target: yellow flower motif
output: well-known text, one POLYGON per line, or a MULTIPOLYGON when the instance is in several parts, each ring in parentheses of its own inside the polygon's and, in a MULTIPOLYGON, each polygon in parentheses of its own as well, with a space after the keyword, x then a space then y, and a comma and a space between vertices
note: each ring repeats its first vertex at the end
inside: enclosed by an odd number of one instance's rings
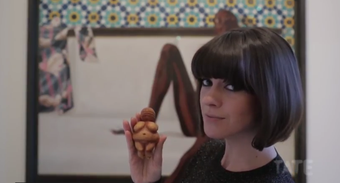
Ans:
POLYGON ((246 5, 249 7, 254 7, 256 4, 256 0, 246 0, 246 5))
POLYGON ((118 15, 115 13, 110 13, 108 17, 108 21, 111 23, 116 23, 118 20, 118 15))
POLYGON ((152 14, 148 16, 147 19, 149 24, 154 25, 157 23, 157 16, 154 14, 152 14))
POLYGON ((139 19, 138 15, 134 14, 129 14, 127 18, 128 23, 131 24, 136 24, 137 23, 139 19))
POLYGON ((99 2, 99 0, 89 0, 90 3, 95 4, 99 2))
POLYGON ((54 18, 55 17, 60 17, 60 13, 56 11, 52 11, 49 15, 49 18, 50 20, 54 18))
POLYGON ((256 25, 256 21, 255 17, 247 17, 246 20, 246 25, 248 26, 252 26, 256 25))
POLYGON ((237 0, 226 0, 226 3, 228 7, 233 7, 237 4, 237 0))
POLYGON ((197 22, 197 17, 194 15, 189 15, 187 18, 187 23, 190 25, 195 25, 197 22))
POLYGON ((196 6, 197 4, 197 0, 188 0, 187 2, 189 6, 196 6))
POLYGON ((167 0, 167 3, 172 6, 175 6, 178 2, 178 0, 167 0))
POLYGON ((285 0, 285 3, 284 4, 286 8, 294 8, 295 4, 294 0, 285 0))
POLYGON ((207 0, 207 4, 210 6, 216 6, 217 4, 217 0, 207 0))
POLYGON ((152 6, 156 6, 158 4, 158 0, 148 0, 149 5, 152 6))
POLYGON ((295 23, 293 18, 291 17, 287 17, 286 19, 285 17, 284 24, 285 26, 290 28, 294 26, 294 22, 295 23))
POLYGON ((268 8, 274 8, 275 4, 276 4, 275 0, 266 0, 265 2, 265 6, 268 8))
POLYGON ((54 3, 57 3, 61 1, 59 0, 50 0, 54 3))
POLYGON ((134 5, 135 5, 140 1, 138 0, 129 0, 129 4, 134 5))
POLYGON ((75 22, 79 21, 80 17, 79 13, 77 12, 71 12, 69 15, 69 19, 71 22, 75 22))
POLYGON ((177 23, 178 21, 178 17, 175 15, 169 15, 167 18, 167 23, 171 25, 173 25, 177 23))
POLYGON ((81 0, 71 0, 71 3, 75 4, 79 2, 81 0))
POLYGON ((295 39, 293 37, 289 36, 288 36, 284 38, 286 39, 286 41, 292 46, 294 46, 295 42, 295 39))
POLYGON ((119 1, 120 0, 111 0, 109 1, 111 5, 117 5, 119 1))
POLYGON ((275 21, 274 17, 267 17, 265 20, 265 25, 268 27, 273 27, 275 25, 275 21))
POLYGON ((210 15, 206 17, 205 22, 208 26, 210 26, 214 25, 214 21, 215 15, 210 15))
POLYGON ((97 12, 93 12, 89 14, 88 17, 88 21, 91 23, 96 23, 99 19, 99 14, 97 12))
POLYGON ((237 1, 238 0, 226 0, 226 2, 227 6, 232 7, 234 7, 236 5, 237 1))

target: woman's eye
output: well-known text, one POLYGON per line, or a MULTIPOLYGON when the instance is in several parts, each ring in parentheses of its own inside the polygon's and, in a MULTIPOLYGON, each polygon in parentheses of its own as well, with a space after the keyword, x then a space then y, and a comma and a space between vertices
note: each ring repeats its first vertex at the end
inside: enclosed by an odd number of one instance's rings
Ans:
POLYGON ((226 89, 232 91, 236 90, 235 89, 233 85, 229 84, 225 86, 226 89))
POLYGON ((205 86, 211 86, 212 84, 211 80, 205 79, 202 80, 202 85, 205 86))

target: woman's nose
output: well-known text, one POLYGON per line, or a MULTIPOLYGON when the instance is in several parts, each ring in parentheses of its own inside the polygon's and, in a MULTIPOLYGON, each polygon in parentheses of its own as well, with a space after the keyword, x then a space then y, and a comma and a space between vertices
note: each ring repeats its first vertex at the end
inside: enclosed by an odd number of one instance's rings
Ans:
POLYGON ((203 95, 205 96, 202 96, 203 101, 202 101, 204 105, 212 107, 220 107, 222 102, 221 101, 221 97, 219 92, 214 89, 209 89, 209 91, 205 94, 203 95))

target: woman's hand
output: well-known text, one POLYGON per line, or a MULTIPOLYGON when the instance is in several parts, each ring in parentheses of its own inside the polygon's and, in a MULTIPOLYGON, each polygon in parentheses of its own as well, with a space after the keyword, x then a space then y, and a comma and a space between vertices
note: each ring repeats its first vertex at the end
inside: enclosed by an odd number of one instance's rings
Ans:
POLYGON ((137 151, 134 144, 132 137, 132 131, 134 126, 140 119, 140 114, 138 113, 135 117, 131 118, 130 124, 127 120, 123 121, 123 125, 129 153, 129 160, 131 177, 134 183, 150 183, 158 181, 161 177, 162 165, 162 153, 163 145, 166 139, 166 136, 160 136, 159 141, 156 145, 153 156, 149 159, 142 159, 137 155, 137 151))

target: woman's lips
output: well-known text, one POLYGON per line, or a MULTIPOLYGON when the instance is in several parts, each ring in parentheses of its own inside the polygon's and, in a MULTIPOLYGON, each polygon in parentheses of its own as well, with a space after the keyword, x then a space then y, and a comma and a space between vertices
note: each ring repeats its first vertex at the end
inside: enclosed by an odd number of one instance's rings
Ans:
POLYGON ((209 114, 205 114, 205 116, 206 120, 211 121, 219 121, 225 119, 225 118, 214 115, 209 114))

